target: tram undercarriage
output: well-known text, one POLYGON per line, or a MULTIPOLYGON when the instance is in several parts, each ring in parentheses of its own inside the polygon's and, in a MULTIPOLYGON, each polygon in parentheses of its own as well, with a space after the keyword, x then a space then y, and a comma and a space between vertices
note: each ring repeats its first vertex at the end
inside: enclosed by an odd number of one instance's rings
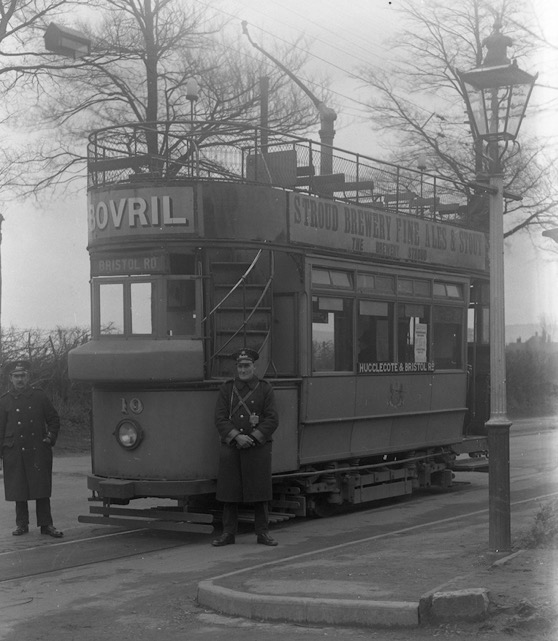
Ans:
MULTIPOLYGON (((322 469, 305 468, 296 472, 274 476, 274 497, 270 507, 270 523, 276 523, 298 517, 326 517, 355 506, 412 494, 414 490, 434 487, 445 489, 452 487, 456 466, 464 470, 473 468, 456 464, 456 451, 449 447, 430 452, 411 452, 372 459, 332 462, 322 469)), ((214 497, 215 481, 176 482, 124 481, 89 476, 88 485, 92 492, 91 501, 103 504, 90 506, 90 514, 78 516, 80 522, 125 527, 211 534, 214 529, 214 522, 220 520, 220 508, 214 497), (128 506, 132 500, 157 496, 174 498, 176 505, 156 506, 137 509, 128 506), (188 486, 191 493, 196 487, 196 494, 178 496, 188 486)), ((475 469, 486 467, 485 450, 468 453, 475 462, 475 469)), ((240 514, 240 521, 253 521, 253 512, 247 504, 240 514)))

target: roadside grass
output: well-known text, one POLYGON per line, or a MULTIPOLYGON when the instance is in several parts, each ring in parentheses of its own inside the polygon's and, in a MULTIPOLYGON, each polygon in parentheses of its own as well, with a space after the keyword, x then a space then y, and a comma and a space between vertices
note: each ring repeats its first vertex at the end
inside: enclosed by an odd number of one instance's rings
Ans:
POLYGON ((553 548, 558 547, 558 498, 541 504, 539 511, 536 513, 532 524, 525 534, 521 537, 520 542, 521 547, 526 548, 553 548))
POLYGON ((91 411, 90 400, 88 396, 83 395, 65 402, 58 398, 54 398, 53 402, 60 415, 61 423, 61 427, 55 449, 55 454, 62 455, 89 454, 91 450, 91 433, 90 429, 91 417, 91 411))

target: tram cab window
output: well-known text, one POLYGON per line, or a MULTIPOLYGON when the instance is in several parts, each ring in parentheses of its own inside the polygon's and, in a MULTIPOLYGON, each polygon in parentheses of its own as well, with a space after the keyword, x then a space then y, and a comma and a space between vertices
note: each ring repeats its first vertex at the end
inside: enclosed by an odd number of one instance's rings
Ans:
POLYGON ((93 279, 95 322, 96 330, 100 336, 152 336, 154 332, 154 326, 153 322, 155 301, 153 281, 123 277, 117 281, 93 279))
POLYGON ((462 367, 462 351, 464 324, 463 313, 462 308, 456 307, 434 306, 433 311, 433 358, 436 369, 458 369, 462 367))
POLYGON ((153 303, 152 296, 152 284, 148 282, 142 282, 138 283, 131 283, 130 287, 131 307, 131 334, 144 334, 151 335, 153 331, 152 320, 153 315, 152 310, 153 303))
POLYGON ((406 304, 398 304, 398 336, 397 340, 398 350, 398 361, 405 363, 426 363, 429 359, 429 351, 428 347, 429 339, 429 309, 426 305, 406 304))
POLYGON ((393 361, 393 303, 379 301, 361 300, 359 304, 359 315, 357 320, 358 344, 357 361, 361 363, 370 362, 388 362, 393 361))
POLYGON ((124 333, 124 294, 123 296, 124 287, 123 283, 104 283, 99 286, 100 330, 101 335, 120 335, 124 333))
POLYGON ((196 314, 195 280, 192 280, 168 278, 167 283, 167 335, 172 336, 176 336, 191 335, 195 334, 196 314))
POLYGON ((334 297, 322 296, 312 296, 312 367, 314 372, 352 371, 353 367, 352 308, 352 300, 334 297))

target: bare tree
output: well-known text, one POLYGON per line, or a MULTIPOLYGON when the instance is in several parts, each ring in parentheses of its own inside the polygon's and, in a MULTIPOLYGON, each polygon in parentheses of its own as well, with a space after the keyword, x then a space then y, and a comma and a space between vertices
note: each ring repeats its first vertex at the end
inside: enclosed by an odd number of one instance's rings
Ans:
MULTIPOLYGON (((295 133, 306 132, 318 119, 312 104, 288 78, 261 58, 257 58, 248 46, 241 47, 241 23, 235 24, 212 7, 211 3, 198 3, 182 0, 90 0, 86 6, 96 8, 85 20, 72 26, 87 34, 93 43, 91 55, 73 64, 28 73, 24 101, 37 97, 35 108, 26 111, 26 122, 31 117, 47 135, 35 130, 26 154, 20 148, 9 160, 19 177, 17 184, 21 190, 35 193, 43 187, 69 182, 83 175, 86 136, 93 129, 124 123, 142 123, 190 118, 190 103, 187 97, 187 81, 195 77, 201 86, 197 111, 206 123, 199 126, 200 138, 212 128, 212 122, 235 119, 257 122, 260 101, 259 80, 263 74, 270 77, 269 126, 295 133)), ((277 54, 291 70, 298 71, 307 60, 300 46, 281 49, 277 54)), ((150 151, 155 152, 165 143, 153 136, 150 151)))
POLYGON ((42 39, 47 23, 58 19, 78 3, 74 0, 1 0, 0 5, 0 88, 3 98, 3 104, 0 113, 0 127, 2 127, 3 143, 0 153, 0 182, 3 200, 8 197, 17 172, 12 165, 13 155, 8 146, 13 129, 7 125, 10 118, 22 107, 19 96, 27 85, 30 74, 36 73, 38 69, 46 69, 52 66, 43 54, 42 39))
MULTIPOLYGON (((456 4, 441 0, 424 3, 414 0, 402 0, 398 7, 406 29, 393 39, 391 63, 388 68, 368 67, 360 70, 359 77, 364 78, 373 93, 370 103, 371 127, 382 134, 388 149, 392 160, 408 165, 412 163, 431 172, 454 178, 464 183, 475 181, 484 170, 484 158, 482 143, 473 143, 466 117, 465 105, 456 74, 456 68, 464 70, 480 66, 483 60, 483 40, 492 30, 496 18, 502 19, 514 42, 514 55, 520 59, 531 54, 544 43, 542 38, 533 39, 532 32, 538 28, 521 1, 503 0, 498 5, 481 0, 465 0, 456 4)), ((522 148, 516 147, 506 158, 506 192, 514 194, 522 200, 506 199, 505 207, 506 237, 521 230, 533 230, 556 225, 556 207, 558 200, 556 161, 546 141, 522 138, 522 148)), ((477 201, 479 215, 486 214, 485 200, 471 189, 470 196, 477 201)), ((536 108, 531 108, 531 114, 537 114, 536 108)))

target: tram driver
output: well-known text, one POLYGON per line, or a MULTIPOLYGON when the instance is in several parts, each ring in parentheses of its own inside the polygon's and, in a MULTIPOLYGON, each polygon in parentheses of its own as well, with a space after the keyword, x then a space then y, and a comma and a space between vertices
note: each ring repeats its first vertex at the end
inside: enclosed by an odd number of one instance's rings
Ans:
POLYGON ((254 507, 257 543, 275 547, 278 543, 269 534, 268 502, 272 499, 272 435, 278 426, 278 417, 273 389, 268 382, 257 377, 255 362, 259 359, 256 350, 245 348, 235 354, 237 373, 235 378, 224 383, 220 388, 215 413, 215 423, 220 439, 220 451, 216 498, 223 503, 223 533, 212 542, 212 546, 223 546, 235 543, 238 523, 238 503, 252 503, 254 507))

